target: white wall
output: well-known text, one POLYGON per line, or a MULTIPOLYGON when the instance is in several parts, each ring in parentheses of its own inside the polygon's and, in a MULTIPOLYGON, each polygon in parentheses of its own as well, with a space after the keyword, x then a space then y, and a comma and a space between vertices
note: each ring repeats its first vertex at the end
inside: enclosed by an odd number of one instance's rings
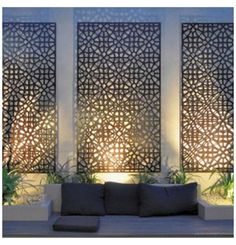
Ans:
MULTIPOLYGON (((74 9, 70 8, 3 8, 3 21, 36 21, 41 22, 51 21, 57 23, 57 94, 58 116, 58 162, 62 163, 75 153, 75 136, 73 111, 74 107, 74 88, 76 80, 75 56, 76 54, 76 23, 79 21, 106 21, 131 22, 146 21, 161 22, 161 115, 162 173, 165 175, 166 167, 177 166, 180 164, 180 103, 181 69, 181 23, 186 22, 233 22, 233 8, 121 8, 117 9, 113 8, 78 8, 74 9)), ((113 174, 100 175, 107 180, 126 181, 125 174, 117 175, 113 174)), ((209 174, 197 174, 204 188, 207 184, 209 174)))

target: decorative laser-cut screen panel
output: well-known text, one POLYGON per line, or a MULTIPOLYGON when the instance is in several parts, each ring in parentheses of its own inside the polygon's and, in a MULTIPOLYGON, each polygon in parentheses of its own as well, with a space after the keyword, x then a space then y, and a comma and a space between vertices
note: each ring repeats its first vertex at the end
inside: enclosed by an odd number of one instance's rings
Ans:
POLYGON ((182 144, 182 162, 183 166, 186 171, 207 172, 216 170, 223 171, 233 171, 233 24, 226 23, 222 24, 218 23, 208 24, 187 23, 182 25, 182 130, 181 134, 182 144))
POLYGON ((77 80, 77 150, 78 172, 92 171, 97 172, 141 172, 145 171, 156 172, 160 171, 160 23, 78 23, 78 34, 77 41, 78 45, 77 80))
POLYGON ((56 125, 57 121, 56 112, 56 23, 4 23, 3 26, 3 163, 10 169, 18 169, 22 172, 46 172, 55 170, 56 151, 56 125))

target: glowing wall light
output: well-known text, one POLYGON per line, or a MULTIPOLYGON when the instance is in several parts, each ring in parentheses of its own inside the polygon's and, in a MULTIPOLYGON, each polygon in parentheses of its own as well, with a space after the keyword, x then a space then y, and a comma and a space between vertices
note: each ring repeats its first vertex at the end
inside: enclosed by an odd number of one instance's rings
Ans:
POLYGON ((3 26, 3 164, 12 169, 16 168, 25 173, 34 172, 46 172, 54 170, 56 157, 56 103, 56 82, 55 78, 56 68, 56 25, 53 23, 4 23, 3 26))
POLYGON ((182 25, 182 117, 181 132, 182 162, 183 166, 186 171, 193 171, 206 172, 215 170, 224 171, 233 171, 233 24, 229 23, 206 23, 187 23, 182 25))
POLYGON ((160 171, 160 23, 78 23, 77 38, 78 45, 77 78, 77 149, 78 171, 111 172, 136 172, 149 171, 153 172, 160 171))

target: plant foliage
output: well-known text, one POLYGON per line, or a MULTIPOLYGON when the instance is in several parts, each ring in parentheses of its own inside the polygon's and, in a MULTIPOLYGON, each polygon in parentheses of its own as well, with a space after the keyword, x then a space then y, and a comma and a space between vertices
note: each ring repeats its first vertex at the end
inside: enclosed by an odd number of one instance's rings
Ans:
MULTIPOLYGON (((73 160, 72 159, 68 159, 64 164, 57 164, 56 172, 55 170, 54 172, 52 171, 48 172, 45 178, 43 178, 43 182, 46 184, 61 184, 69 181, 71 175, 68 173, 70 172, 69 161, 73 160)), ((73 168, 74 166, 70 167, 73 168)))
POLYGON ((181 166, 179 170, 177 169, 178 170, 171 169, 169 170, 166 178, 167 178, 169 183, 172 184, 184 184, 188 183, 191 179, 185 172, 182 166, 181 166))
POLYGON ((69 163, 73 158, 71 159, 69 159, 63 164, 62 165, 58 164, 55 172, 49 172, 44 180, 45 183, 48 184, 60 184, 68 182, 81 183, 95 183, 99 182, 99 180, 96 174, 89 171, 88 171, 85 173, 80 173, 72 174, 73 171, 74 173, 74 168, 76 168, 76 166, 70 166, 69 163))
POLYGON ((207 192, 211 193, 209 194, 216 193, 223 197, 224 199, 229 198, 233 203, 234 197, 234 174, 229 172, 225 173, 219 172, 214 172, 213 171, 209 178, 211 178, 214 174, 218 173, 219 175, 219 177, 214 184, 210 186, 203 191, 203 195, 206 191, 207 192))
POLYGON ((2 186, 3 184, 2 193, 2 200, 3 204, 7 204, 10 205, 15 202, 14 201, 14 200, 17 196, 17 189, 22 179, 22 178, 21 174, 16 171, 18 170, 14 170, 9 172, 8 171, 7 169, 3 167, 2 170, 2 186))
POLYGON ((72 182, 79 183, 90 183, 88 184, 98 183, 99 181, 99 179, 95 173, 89 172, 85 172, 87 173, 78 173, 74 174, 72 178, 72 182))
POLYGON ((159 183, 158 178, 157 180, 157 176, 156 178, 153 173, 145 173, 147 172, 143 173, 134 174, 130 175, 132 176, 132 181, 135 183, 143 183, 150 184, 159 183))

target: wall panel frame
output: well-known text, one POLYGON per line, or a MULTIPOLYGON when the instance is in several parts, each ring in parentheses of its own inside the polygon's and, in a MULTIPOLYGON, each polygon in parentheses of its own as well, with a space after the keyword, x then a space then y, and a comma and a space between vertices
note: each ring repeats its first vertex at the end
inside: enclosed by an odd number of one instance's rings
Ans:
POLYGON ((181 158, 184 170, 190 172, 233 171, 233 23, 184 23, 182 26, 182 98, 181 121, 181 158))
POLYGON ((160 78, 160 38, 161 32, 159 23, 93 23, 83 22, 77 24, 77 148, 77 154, 78 172, 84 172, 88 171, 99 172, 160 172, 160 78))

